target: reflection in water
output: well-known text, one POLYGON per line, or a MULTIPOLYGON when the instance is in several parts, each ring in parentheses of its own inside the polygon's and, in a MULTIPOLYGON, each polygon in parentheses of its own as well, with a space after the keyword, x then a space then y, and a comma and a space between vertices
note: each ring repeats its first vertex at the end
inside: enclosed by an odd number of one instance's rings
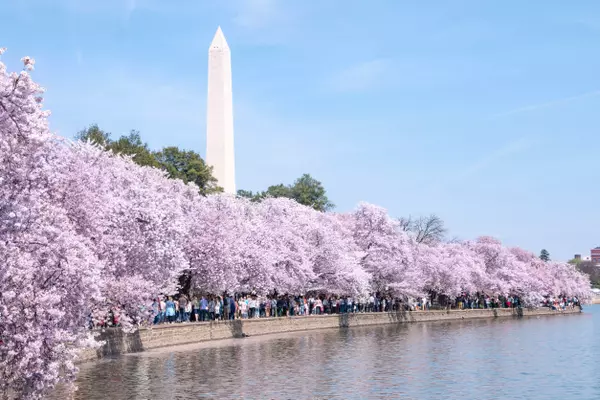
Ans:
MULTIPOLYGON (((188 399, 192 398, 231 399, 385 399, 402 397, 408 399, 562 399, 600 400, 600 340, 597 336, 600 325, 600 306, 586 308, 586 314, 572 316, 426 323, 305 332, 274 336, 254 337, 159 350, 86 364, 81 367, 76 399, 188 399)), ((64 394, 57 390, 54 399, 64 398, 64 394)))

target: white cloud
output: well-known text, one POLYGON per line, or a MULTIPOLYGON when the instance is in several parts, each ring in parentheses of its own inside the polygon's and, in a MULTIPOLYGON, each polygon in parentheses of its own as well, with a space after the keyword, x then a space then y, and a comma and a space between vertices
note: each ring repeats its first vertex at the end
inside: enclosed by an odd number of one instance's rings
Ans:
POLYGON ((439 177, 428 183, 423 187, 419 189, 425 192, 437 193, 441 193, 454 185, 460 184, 478 175, 497 164, 506 162, 516 155, 527 151, 535 146, 536 141, 529 137, 522 137, 517 139, 510 141, 498 148, 482 155, 470 164, 467 164, 464 168, 452 171, 448 170, 444 175, 439 177))
POLYGON ((233 21, 241 27, 249 29, 263 29, 286 18, 286 14, 282 6, 281 1, 275 0, 242 0, 237 3, 236 12, 233 21))
POLYGON ((47 100, 48 107, 55 112, 51 118, 52 129, 65 136, 71 136, 82 127, 92 123, 97 123, 102 127, 117 136, 131 129, 140 130, 144 139, 148 141, 151 147, 155 148, 176 143, 200 151, 204 149, 203 140, 205 129, 205 97, 198 94, 198 89, 186 82, 175 80, 171 77, 129 67, 110 67, 106 70, 93 75, 95 79, 84 79, 61 86, 60 92, 54 92, 47 100), (85 90, 86 96, 76 96, 81 90, 85 90), (71 113, 58 112, 69 109, 71 113))
POLYGON ((331 80, 331 85, 335 90, 344 92, 361 91, 369 90, 378 87, 384 83, 390 67, 390 62, 385 59, 376 59, 359 63, 337 73, 331 80))
MULTIPOLYGON (((76 15, 87 14, 102 14, 109 15, 122 20, 124 24, 128 24, 131 17, 134 12, 141 8, 153 8, 155 0, 105 0, 99 1, 77 0, 55 0, 54 5, 76 15)), ((34 7, 33 3, 29 6, 34 7)))
POLYGON ((237 37, 247 43, 262 45, 279 45, 290 42, 292 38, 304 31, 301 26, 306 19, 307 15, 314 7, 309 3, 278 0, 238 0, 224 3, 231 17, 231 21, 238 32, 237 37))
POLYGON ((511 110, 493 115, 492 118, 504 117, 516 114, 544 109, 562 105, 569 103, 587 98, 595 97, 600 95, 600 90, 596 90, 594 91, 588 92, 581 94, 560 99, 548 102, 529 105, 521 107, 511 110))
POLYGON ((533 147, 535 143, 531 138, 523 137, 507 143, 501 147, 485 155, 469 166, 462 171, 458 172, 455 177, 454 181, 460 181, 477 174, 483 170, 514 155, 525 151, 533 147))
POLYGON ((125 13, 125 17, 126 21, 129 21, 132 15, 135 11, 137 7, 137 1, 135 0, 127 0, 126 3, 125 13))

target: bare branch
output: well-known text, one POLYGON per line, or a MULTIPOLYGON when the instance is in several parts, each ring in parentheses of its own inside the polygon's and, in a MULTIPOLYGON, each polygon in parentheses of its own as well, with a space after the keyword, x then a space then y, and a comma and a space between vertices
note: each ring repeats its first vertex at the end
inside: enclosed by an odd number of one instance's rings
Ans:
POLYGON ((457 236, 453 236, 448 242, 449 243, 460 243, 464 241, 457 236))
POLYGON ((418 243, 431 244, 439 242, 443 240, 447 231, 447 230, 444 226, 443 220, 433 213, 429 216, 425 217, 420 217, 411 223, 408 229, 415 234, 415 239, 418 243))
POLYGON ((413 219, 410 215, 406 218, 404 217, 398 218, 399 227, 401 231, 407 232, 412 230, 413 223, 413 219))

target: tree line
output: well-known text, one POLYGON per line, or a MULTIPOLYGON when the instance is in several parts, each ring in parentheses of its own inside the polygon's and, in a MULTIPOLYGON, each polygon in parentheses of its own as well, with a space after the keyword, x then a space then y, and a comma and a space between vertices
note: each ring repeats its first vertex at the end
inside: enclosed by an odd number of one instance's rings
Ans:
MULTIPOLYGON (((134 163, 143 166, 158 168, 167 172, 169 178, 182 180, 186 183, 191 182, 198 186, 201 195, 208 195, 223 192, 212 172, 212 166, 207 165, 203 158, 195 151, 182 149, 176 146, 168 146, 153 152, 142 139, 139 131, 131 130, 128 135, 123 135, 116 139, 112 139, 112 134, 103 130, 95 123, 75 134, 75 139, 86 142, 90 142, 114 153, 131 156, 134 163)), ((254 193, 247 190, 238 190, 237 195, 255 201, 260 201, 268 197, 278 198, 282 197, 292 199, 300 204, 308 206, 318 211, 331 211, 335 205, 328 199, 326 191, 322 183, 306 172, 291 185, 278 184, 270 186, 264 191, 254 193)))
MULTIPOLYGON (((99 128, 98 124, 93 124, 81 130, 75 135, 75 139, 86 142, 90 142, 114 153, 131 156, 133 162, 141 166, 147 166, 161 169, 167 172, 169 178, 182 180, 186 183, 191 182, 198 186, 201 195, 208 195, 223 192, 212 172, 212 169, 196 151, 181 149, 176 146, 168 146, 156 151, 151 150, 147 143, 143 141, 139 131, 131 130, 128 135, 123 135, 116 139, 112 139, 112 134, 99 128)), ((335 208, 335 204, 328 198, 326 190, 322 183, 306 172, 291 184, 286 185, 282 183, 269 186, 266 190, 254 192, 249 190, 240 189, 236 192, 238 197, 249 199, 254 202, 259 202, 267 198, 286 198, 294 200, 298 203, 322 212, 331 211, 335 208)), ((425 216, 415 217, 411 216, 398 218, 398 223, 401 230, 414 233, 417 242, 429 244, 444 240, 447 230, 442 219, 435 214, 425 216)))

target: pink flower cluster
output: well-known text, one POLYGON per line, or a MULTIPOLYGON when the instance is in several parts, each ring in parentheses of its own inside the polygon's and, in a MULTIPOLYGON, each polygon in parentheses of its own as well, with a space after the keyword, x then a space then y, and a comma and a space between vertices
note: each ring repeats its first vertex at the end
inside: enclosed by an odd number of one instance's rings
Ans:
MULTIPOLYGON (((361 203, 354 212, 343 214, 321 213, 288 199, 266 199, 259 203, 225 195, 201 197, 196 186, 167 178, 161 170, 135 165, 130 159, 107 152, 88 143, 75 143, 52 134, 48 127, 48 112, 43 110, 42 90, 26 71, 9 74, 0 62, 0 393, 16 393, 23 398, 39 398, 59 381, 73 382, 77 370, 73 363, 82 347, 96 345, 88 328, 90 317, 105 315, 111 308, 119 314, 122 326, 131 329, 149 319, 152 299, 162 293, 175 293, 180 275, 189 276, 193 287, 214 293, 240 291, 303 293, 312 289, 347 295, 382 290, 396 296, 419 296, 431 292, 449 295, 480 291, 492 294, 516 294, 533 304, 545 295, 566 294, 587 298, 589 290, 588 278, 566 263, 542 262, 532 254, 519 249, 509 249, 490 237, 462 243, 440 243, 434 246, 419 245, 380 207, 361 203)), ((22 60, 29 71, 35 62, 27 57, 22 60)))

